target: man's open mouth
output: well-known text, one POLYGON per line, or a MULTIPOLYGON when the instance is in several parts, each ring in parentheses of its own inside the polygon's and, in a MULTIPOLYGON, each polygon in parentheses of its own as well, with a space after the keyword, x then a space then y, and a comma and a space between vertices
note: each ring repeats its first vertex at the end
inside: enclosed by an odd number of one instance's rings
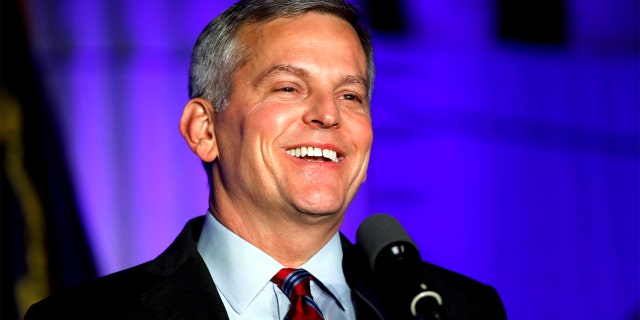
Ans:
POLYGON ((287 153, 295 157, 299 158, 303 158, 307 159, 311 161, 325 161, 329 160, 333 162, 338 162, 338 155, 336 151, 329 149, 324 149, 312 147, 300 147, 287 150, 287 153))

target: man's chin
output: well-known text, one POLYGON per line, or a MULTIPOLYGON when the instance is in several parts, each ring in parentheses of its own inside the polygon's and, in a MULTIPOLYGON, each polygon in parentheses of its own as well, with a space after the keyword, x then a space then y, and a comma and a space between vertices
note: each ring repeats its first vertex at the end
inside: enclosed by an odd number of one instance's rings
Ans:
POLYGON ((322 218, 331 217, 337 215, 338 213, 334 211, 330 212, 320 212, 312 211, 314 212, 306 211, 300 211, 300 213, 301 215, 306 216, 313 218, 322 218))
POLYGON ((338 206, 331 207, 333 206, 311 206, 313 207, 308 206, 304 207, 305 206, 298 206, 297 209, 300 215, 311 218, 311 219, 320 220, 340 218, 344 213, 344 209, 338 206))
POLYGON ((297 197, 289 197, 289 204, 301 215, 319 220, 341 218, 344 214, 346 210, 346 200, 338 194, 332 193, 322 189, 318 190, 306 190, 297 194, 297 197))

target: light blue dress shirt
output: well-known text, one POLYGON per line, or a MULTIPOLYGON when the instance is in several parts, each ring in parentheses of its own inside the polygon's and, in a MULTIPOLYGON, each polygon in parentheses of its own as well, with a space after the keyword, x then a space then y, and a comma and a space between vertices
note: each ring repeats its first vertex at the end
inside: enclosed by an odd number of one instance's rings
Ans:
MULTIPOLYGON (((288 297, 270 280, 283 266, 267 254, 235 234, 218 222, 211 213, 207 212, 202 232, 197 245, 198 250, 206 265, 217 288, 230 319, 257 320, 255 319, 276 320, 284 319, 290 304, 288 297)), ((301 267, 310 273, 328 289, 329 293, 323 290, 315 281, 310 282, 312 295, 322 311, 326 320, 355 320, 355 314, 350 291, 342 270, 342 249, 339 233, 335 234, 327 244, 301 267)))

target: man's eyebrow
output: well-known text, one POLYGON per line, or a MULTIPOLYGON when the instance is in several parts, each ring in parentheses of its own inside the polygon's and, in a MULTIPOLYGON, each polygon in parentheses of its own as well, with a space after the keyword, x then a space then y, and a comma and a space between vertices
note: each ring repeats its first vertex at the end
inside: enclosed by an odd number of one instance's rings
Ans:
POLYGON ((357 84, 363 86, 365 90, 368 90, 368 81, 363 77, 359 75, 348 75, 343 78, 342 83, 347 84, 357 84))
MULTIPOLYGON (((264 72, 256 79, 255 84, 258 84, 268 77, 281 73, 290 74, 303 78, 308 77, 308 72, 306 69, 287 64, 279 64, 281 65, 276 65, 270 68, 264 72)), ((369 90, 368 81, 363 76, 359 75, 348 75, 343 77, 342 82, 344 84, 354 84, 361 85, 365 90, 369 90)))
POLYGON ((279 73, 286 73, 294 75, 300 77, 307 77, 308 73, 305 69, 291 65, 285 64, 281 64, 272 67, 264 72, 256 79, 255 83, 258 84, 264 80, 264 79, 279 73))

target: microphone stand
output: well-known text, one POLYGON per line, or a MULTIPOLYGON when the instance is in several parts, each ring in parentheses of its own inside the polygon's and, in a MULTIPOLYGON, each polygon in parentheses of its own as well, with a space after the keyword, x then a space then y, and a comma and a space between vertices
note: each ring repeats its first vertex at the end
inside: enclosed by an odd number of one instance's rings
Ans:
POLYGON ((393 319, 447 320, 448 319, 442 308, 442 299, 437 292, 429 290, 426 284, 418 279, 422 279, 420 267, 421 261, 418 250, 412 244, 401 242, 389 244, 384 248, 376 259, 374 273, 380 285, 380 293, 388 298, 387 307, 393 319))

